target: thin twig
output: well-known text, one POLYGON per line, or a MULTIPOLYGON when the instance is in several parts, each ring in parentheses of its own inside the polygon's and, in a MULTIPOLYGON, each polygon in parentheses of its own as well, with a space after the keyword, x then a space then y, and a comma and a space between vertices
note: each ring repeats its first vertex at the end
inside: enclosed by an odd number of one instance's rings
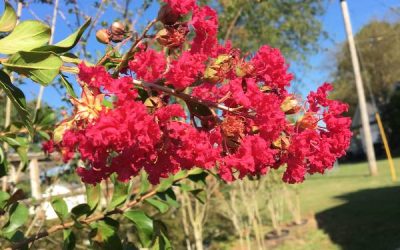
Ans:
POLYGON ((127 42, 131 39, 132 39, 132 36, 130 36, 128 37, 121 42, 111 50, 106 53, 107 54, 103 56, 96 64, 97 65, 102 65, 106 60, 110 58, 110 56, 114 53, 127 42))
POLYGON ((136 39, 127 53, 126 52, 122 58, 122 61, 119 63, 115 69, 113 76, 115 77, 119 74, 121 70, 127 66, 127 63, 128 61, 134 53, 137 47, 140 43, 146 36, 147 33, 151 28, 157 21, 157 19, 154 19, 146 26, 141 35, 138 39, 136 39))
MULTIPOLYGON (((52 20, 51 25, 51 35, 50 37, 49 44, 51 44, 53 43, 54 35, 56 27, 58 10, 59 2, 59 0, 55 0, 54 5, 52 20)), ((34 115, 35 118, 36 116, 36 114, 40 108, 41 107, 44 90, 45 86, 41 85, 39 91, 37 99, 36 104, 34 115)))
POLYGON ((240 7, 234 18, 232 20, 227 30, 225 35, 224 42, 226 42, 231 36, 233 30, 243 10, 243 7, 240 7))
POLYGON ((91 34, 91 33, 97 24, 97 23, 103 12, 103 8, 106 1, 107 0, 102 0, 98 8, 94 19, 93 20, 93 21, 89 27, 86 36, 81 40, 83 41, 82 46, 82 48, 84 55, 88 55, 87 54, 86 44, 91 34))
POLYGON ((215 108, 228 112, 241 115, 247 115, 239 111, 242 107, 235 108, 231 108, 224 105, 206 100, 203 100, 193 96, 184 93, 178 92, 176 90, 163 86, 157 84, 144 82, 137 80, 133 80, 134 85, 139 87, 150 88, 161 91, 170 95, 172 95, 181 99, 185 101, 189 101, 207 106, 213 108, 215 108))

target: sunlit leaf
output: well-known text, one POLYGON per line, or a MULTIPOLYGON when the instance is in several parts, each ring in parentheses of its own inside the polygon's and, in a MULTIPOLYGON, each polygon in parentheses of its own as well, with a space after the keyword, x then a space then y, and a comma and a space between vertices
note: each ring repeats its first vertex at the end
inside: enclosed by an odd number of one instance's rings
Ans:
POLYGON ((197 189, 189 191, 193 196, 203 204, 205 203, 206 199, 206 191, 203 189, 197 189))
POLYGON ((35 51, 51 51, 58 54, 66 52, 72 49, 78 43, 84 32, 88 27, 92 19, 88 19, 78 30, 73 33, 63 40, 53 45, 48 45, 35 49, 35 51))
POLYGON ((9 200, 10 196, 7 192, 0 191, 0 209, 4 209, 5 206, 8 202, 8 198, 9 200))
POLYGON ((14 29, 9 35, 2 39, 0 39, 0 54, 13 54, 19 51, 29 51, 45 44, 49 41, 51 34, 51 30, 49 26, 41 22, 37 21, 24 21, 17 25, 14 29))
POLYGON ((19 74, 24 75, 30 78, 34 81, 40 84, 45 86, 51 83, 60 72, 60 69, 63 63, 59 56, 50 52, 45 52, 21 51, 14 54, 5 62, 3 64, 6 68, 19 74))
POLYGON ((168 211, 169 207, 169 205, 163 201, 160 200, 155 198, 149 198, 145 200, 145 202, 151 205, 156 208, 161 212, 159 213, 164 213, 168 211))
POLYGON ((85 187, 86 187, 87 203, 92 211, 96 209, 100 201, 101 193, 101 189, 100 184, 94 185, 86 184, 85 187))
POLYGON ((15 203, 10 207, 9 212, 10 216, 8 221, 1 231, 1 233, 6 234, 12 233, 13 232, 23 225, 24 225, 28 218, 29 212, 28 214, 28 209, 23 205, 19 203, 15 203))
POLYGON ((144 171, 142 171, 140 177, 140 187, 139 194, 143 194, 149 190, 151 186, 150 182, 148 180, 148 176, 146 172, 144 171))
POLYGON ((0 19, 0 32, 9 32, 13 30, 17 22, 17 15, 10 3, 6 2, 5 5, 5 9, 3 14, 0 19))
POLYGON ((173 185, 174 180, 174 176, 172 175, 170 176, 168 176, 170 177, 166 179, 162 179, 161 183, 159 184, 157 188, 157 192, 163 192, 168 189, 173 185))
POLYGON ((113 185, 114 183, 114 189, 111 201, 109 207, 110 208, 114 208, 120 205, 124 202, 126 201, 128 194, 129 183, 124 183, 117 180, 117 178, 114 178, 113 185))
POLYGON ((124 216, 134 223, 136 229, 141 243, 143 247, 148 247, 151 245, 153 237, 153 220, 149 217, 142 211, 135 210, 131 210, 124 213, 124 216))
POLYGON ((62 221, 68 217, 68 208, 66 202, 61 198, 56 198, 52 200, 51 204, 53 208, 57 215, 62 221))

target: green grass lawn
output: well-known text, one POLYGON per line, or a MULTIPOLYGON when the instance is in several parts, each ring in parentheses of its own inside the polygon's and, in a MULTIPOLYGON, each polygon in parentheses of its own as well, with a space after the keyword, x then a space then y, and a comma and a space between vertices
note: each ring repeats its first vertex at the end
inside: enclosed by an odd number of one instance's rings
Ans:
POLYGON ((377 162, 379 175, 375 177, 370 177, 367 163, 342 164, 323 175, 317 175, 311 176, 303 183, 298 186, 301 194, 301 198, 303 214, 308 215, 316 213, 342 204, 347 201, 337 197, 342 195, 355 192, 366 189, 373 189, 387 187, 399 186, 400 182, 400 158, 394 159, 394 163, 398 176, 398 182, 393 183, 391 179, 389 165, 387 160, 381 160, 377 162))
POLYGON ((323 249, 331 250, 342 249, 347 250, 360 249, 373 250, 400 249, 400 159, 395 159, 395 166, 399 176, 399 181, 392 183, 389 167, 387 160, 378 161, 379 176, 370 178, 367 163, 343 164, 324 175, 317 175, 309 177, 305 182, 298 187, 300 191, 303 216, 309 218, 308 225, 292 230, 290 238, 282 242, 276 249, 283 250, 302 250, 323 249))

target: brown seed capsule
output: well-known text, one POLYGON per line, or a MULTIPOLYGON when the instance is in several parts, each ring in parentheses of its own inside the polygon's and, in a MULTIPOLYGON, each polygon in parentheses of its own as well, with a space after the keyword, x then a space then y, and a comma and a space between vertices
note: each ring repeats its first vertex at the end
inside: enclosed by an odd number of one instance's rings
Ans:
POLYGON ((125 25, 120 22, 114 22, 111 26, 111 34, 114 35, 122 35, 126 33, 126 29, 125 25))
POLYGON ((285 98, 281 105, 281 110, 287 114, 294 114, 300 111, 301 108, 298 101, 295 96, 291 95, 285 98))
POLYGON ((169 25, 171 25, 175 23, 179 20, 180 16, 178 14, 174 13, 170 6, 168 4, 161 7, 158 13, 158 15, 157 19, 164 24, 169 25))
POLYGON ((163 46, 168 48, 173 49, 180 47, 181 47, 186 40, 186 35, 187 35, 189 31, 188 27, 186 23, 181 24, 173 26, 164 26, 167 27, 163 29, 158 32, 156 36, 157 41, 163 46))
POLYGON ((96 39, 101 43, 106 44, 110 43, 110 35, 108 30, 106 29, 101 29, 96 32, 96 39))

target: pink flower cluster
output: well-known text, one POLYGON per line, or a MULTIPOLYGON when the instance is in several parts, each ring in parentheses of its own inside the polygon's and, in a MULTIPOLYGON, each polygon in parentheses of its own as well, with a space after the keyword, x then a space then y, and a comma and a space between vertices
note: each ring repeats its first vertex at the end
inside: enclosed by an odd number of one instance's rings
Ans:
POLYGON ((324 84, 315 92, 311 92, 304 104, 286 90, 294 76, 288 72, 288 66, 279 50, 265 45, 251 58, 242 55, 240 50, 232 48, 229 42, 224 45, 219 44, 217 39, 218 21, 216 12, 209 7, 198 7, 194 0, 165 0, 162 16, 169 33, 162 33, 162 39, 153 39, 167 50, 157 51, 149 46, 140 46, 129 63, 126 73, 114 78, 101 66, 90 67, 80 64, 79 80, 85 93, 82 99, 73 101, 76 105, 73 116, 61 123, 62 140, 57 142, 66 162, 78 154, 85 164, 76 170, 85 183, 97 183, 116 172, 120 181, 127 181, 141 171, 147 171, 151 183, 155 184, 180 170, 198 167, 216 172, 224 181, 230 181, 250 175, 264 175, 271 169, 284 168, 283 181, 291 183, 303 182, 306 174, 323 173, 333 165, 349 146, 351 136, 350 127, 351 120, 342 115, 347 109, 347 105, 327 98, 327 93, 333 89, 330 84, 324 84), (167 46, 181 40, 183 35, 188 46, 167 46), (191 36, 186 32, 173 31, 185 27, 195 34, 191 36), (179 22, 187 15, 191 15, 191 20, 186 23, 179 22), (174 38, 174 33, 180 37, 174 38))

